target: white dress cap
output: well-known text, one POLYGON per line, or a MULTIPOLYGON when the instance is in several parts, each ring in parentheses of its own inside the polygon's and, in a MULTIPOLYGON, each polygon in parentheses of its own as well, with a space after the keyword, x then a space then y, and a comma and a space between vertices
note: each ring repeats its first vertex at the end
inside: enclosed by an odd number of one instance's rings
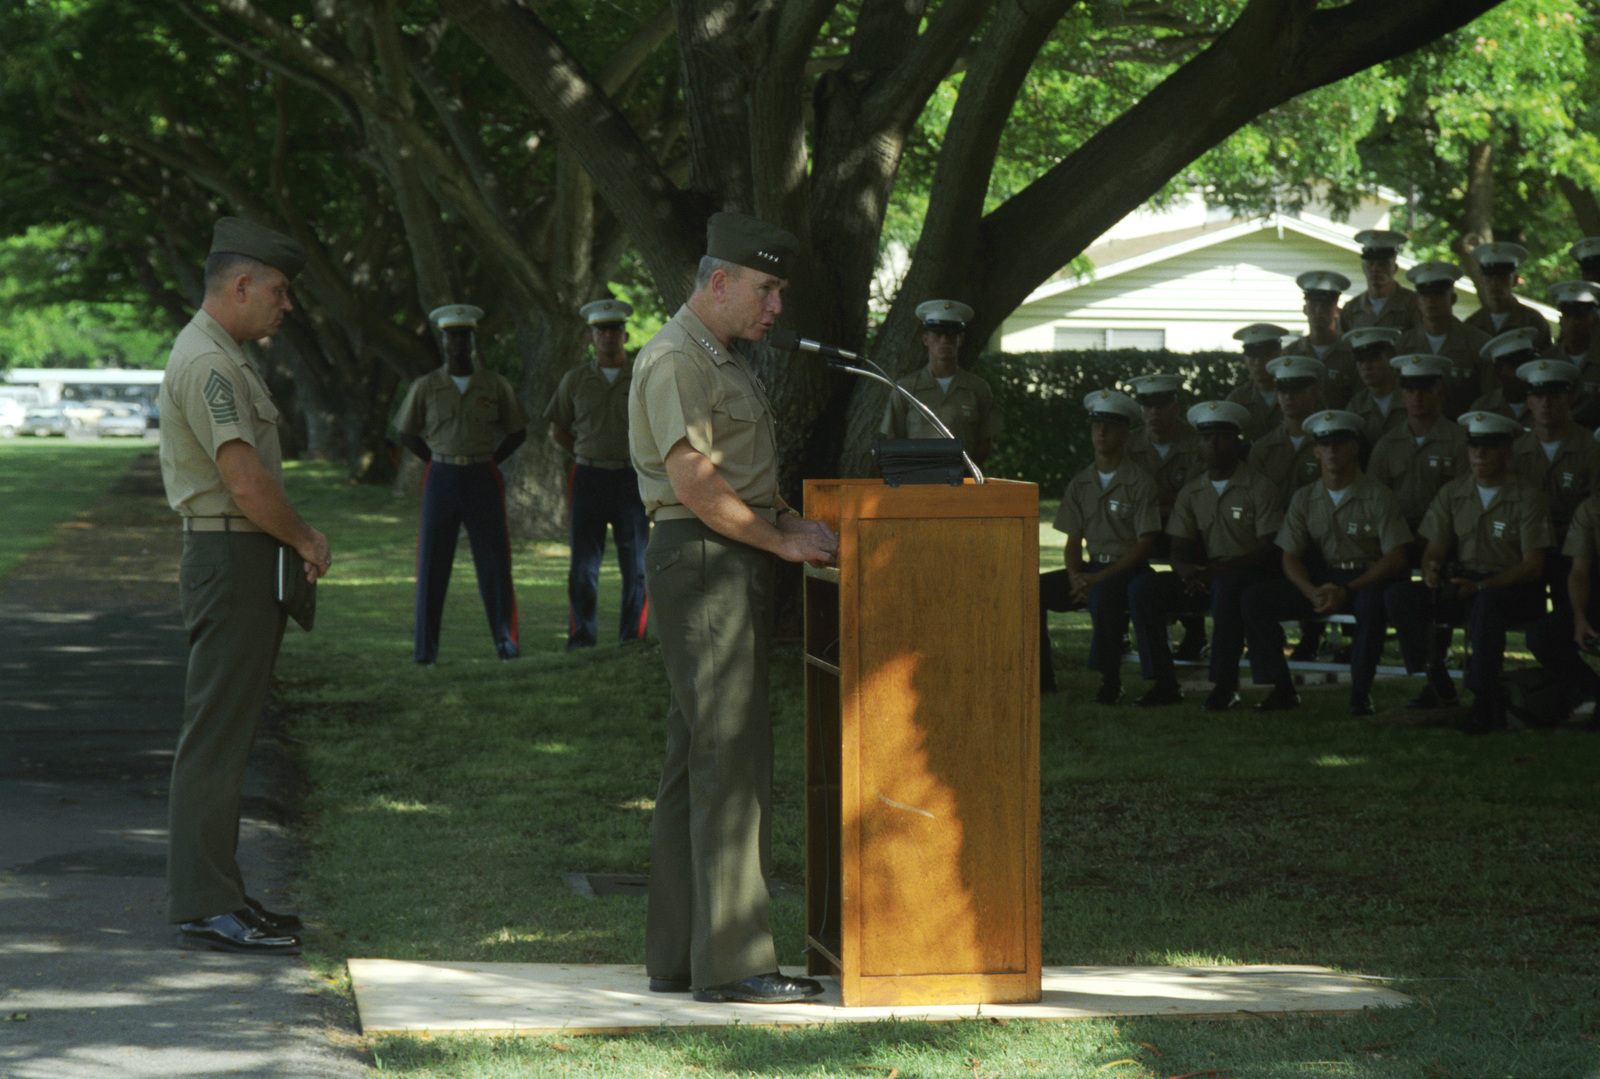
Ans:
POLYGON ((484 316, 483 310, 475 306, 466 304, 450 304, 434 309, 428 317, 440 330, 456 327, 475 328, 484 316))

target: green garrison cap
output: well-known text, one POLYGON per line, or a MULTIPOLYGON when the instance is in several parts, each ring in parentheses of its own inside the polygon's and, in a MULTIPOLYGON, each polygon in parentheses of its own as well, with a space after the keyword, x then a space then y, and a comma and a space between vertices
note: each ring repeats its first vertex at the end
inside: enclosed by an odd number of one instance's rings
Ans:
POLYGON ((292 278, 302 269, 306 261, 306 252, 295 240, 274 230, 238 217, 223 217, 215 223, 210 254, 226 253, 241 255, 272 266, 292 278))
POLYGON ((784 279, 791 276, 799 257, 799 242, 793 233, 745 214, 722 212, 711 215, 707 227, 707 255, 784 279))

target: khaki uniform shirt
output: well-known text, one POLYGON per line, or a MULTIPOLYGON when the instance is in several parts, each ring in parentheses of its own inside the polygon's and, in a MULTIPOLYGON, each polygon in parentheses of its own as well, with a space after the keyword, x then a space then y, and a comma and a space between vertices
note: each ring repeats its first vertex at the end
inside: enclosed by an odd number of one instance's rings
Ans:
POLYGON ((458 390, 446 367, 441 366, 414 381, 396 417, 396 429, 402 434, 419 436, 434 454, 465 457, 491 455, 505 436, 526 429, 526 413, 507 379, 478 365, 474 368, 464 392, 458 390))
POLYGON ((268 472, 282 481, 281 452, 277 427, 279 412, 262 377, 242 349, 210 314, 199 310, 176 338, 161 384, 158 398, 161 418, 159 455, 164 485, 170 505, 184 516, 244 516, 216 468, 216 453, 223 444, 236 438, 252 446, 268 472))
POLYGON ((1557 359, 1572 363, 1580 369, 1571 412, 1574 421, 1580 425, 1592 429, 1600 422, 1600 347, 1592 346, 1582 355, 1570 355, 1560 342, 1556 342, 1542 354, 1542 358, 1557 359))
POLYGON ((1489 338, 1480 331, 1453 317, 1451 325, 1438 349, 1433 347, 1420 322, 1400 337, 1395 344, 1396 356, 1417 353, 1439 355, 1452 360, 1452 372, 1441 381, 1442 396, 1441 411, 1447 417, 1453 419, 1468 410, 1472 400, 1498 386, 1491 366, 1479 354, 1489 338))
POLYGON ((1236 387, 1227 394, 1226 400, 1244 406, 1250 414, 1249 419, 1241 431, 1241 438, 1247 441, 1255 441, 1282 424, 1282 415, 1274 392, 1269 392, 1264 398, 1254 383, 1248 380, 1243 384, 1236 387))
POLYGON ((1406 412, 1400 389, 1397 383, 1389 396, 1389 410, 1386 416, 1381 412, 1368 389, 1364 385, 1355 392, 1345 406, 1346 410, 1361 416, 1365 422, 1362 433, 1368 447, 1372 446, 1388 431, 1405 422, 1406 412))
POLYGON ((1503 388, 1497 387, 1473 401, 1467 411, 1471 412, 1478 411, 1492 412, 1516 420, 1527 430, 1531 422, 1525 401, 1516 406, 1506 400, 1503 388))
POLYGON ((1281 425, 1252 444, 1248 457, 1249 464, 1278 487, 1282 501, 1285 505, 1299 487, 1316 479, 1320 475, 1321 467, 1314 454, 1315 440, 1310 434, 1303 435, 1300 447, 1296 449, 1288 436, 1286 427, 1281 425))
POLYGON ((1201 470, 1179 493, 1166 530, 1174 538, 1199 539, 1203 548, 1203 562, 1246 556, 1258 548, 1261 537, 1276 533, 1283 519, 1282 502, 1276 485, 1242 461, 1219 496, 1206 471, 1201 470))
POLYGON ((1542 351, 1550 347, 1553 339, 1548 321, 1536 310, 1514 300, 1512 309, 1506 313, 1499 326, 1495 325, 1493 317, 1486 307, 1481 307, 1463 320, 1467 325, 1483 332, 1490 338, 1516 329, 1531 327, 1538 331, 1533 344, 1534 349, 1542 351))
POLYGON ((632 361, 624 360, 613 381, 603 373, 597 361, 592 360, 567 372, 562 378, 544 414, 544 419, 574 436, 574 454, 590 459, 611 462, 626 462, 629 458, 628 425, 628 403, 632 377, 632 361))
POLYGON ((687 439, 691 448, 707 457, 740 499, 772 523, 778 494, 778 464, 775 421, 765 390, 742 356, 722 346, 700 318, 684 305, 635 357, 629 404, 629 439, 631 460, 637 472, 641 499, 652 520, 684 519, 695 516, 674 494, 665 466, 666 454, 681 440, 687 439))
MULTIPOLYGON (((932 410, 969 452, 984 438, 991 438, 1003 429, 1002 417, 994 407, 992 392, 986 381, 960 368, 951 378, 948 390, 941 390, 938 382, 927 366, 899 379, 897 383, 932 410)), ((890 393, 879 434, 888 438, 936 439, 945 437, 899 393, 890 393)))
POLYGON ((1404 422, 1381 437, 1370 455, 1366 474, 1395 493, 1408 526, 1416 530, 1434 497, 1443 486, 1469 471, 1465 430, 1460 425, 1440 417, 1419 445, 1408 424, 1404 422))
POLYGON ((1320 353, 1307 337, 1301 337, 1283 350, 1285 355, 1305 356, 1317 359, 1325 365, 1327 372, 1321 384, 1324 407, 1341 410, 1361 384, 1355 370, 1355 361, 1353 351, 1349 345, 1341 340, 1324 347, 1320 353))
POLYGON ((1180 420, 1172 441, 1167 444, 1166 457, 1162 457, 1148 437, 1148 427, 1131 434, 1124 451, 1125 457, 1144 467, 1156 481, 1164 518, 1169 511, 1178 493, 1192 476, 1199 474, 1204 468, 1197 432, 1187 421, 1180 420))
POLYGON ((1573 425, 1562 439, 1553 459, 1547 457, 1535 433, 1530 432, 1515 440, 1512 468, 1521 481, 1544 492, 1557 544, 1564 539, 1568 525, 1579 505, 1595 490, 1600 478, 1600 447, 1586 431, 1573 425))
POLYGON ((1413 537, 1402 516, 1398 502, 1393 492, 1367 475, 1358 473, 1336 507, 1322 478, 1299 489, 1290 502, 1276 540, 1277 547, 1303 559, 1310 544, 1315 543, 1327 569, 1366 569, 1390 550, 1410 543, 1413 537))
POLYGON ((1562 554, 1568 557, 1586 559, 1593 566, 1600 557, 1600 493, 1589 497, 1580 504, 1571 521, 1562 548, 1562 554))
POLYGON ((1054 524, 1055 530, 1083 539, 1086 560, 1092 562, 1110 562, 1121 556, 1134 546, 1140 536, 1161 531, 1158 493, 1155 481, 1142 467, 1125 459, 1104 490, 1093 463, 1067 484, 1054 524))
POLYGON ((1339 329, 1342 334, 1354 329, 1369 326, 1387 326, 1405 331, 1421 323, 1421 316, 1417 306, 1415 292, 1397 283, 1394 290, 1384 303, 1381 311, 1374 311, 1369 293, 1364 290, 1357 296, 1343 303, 1339 315, 1339 329))
POLYGON ((1474 476, 1468 473, 1442 488, 1429 508, 1417 532, 1452 551, 1454 559, 1473 572, 1493 575, 1518 563, 1526 551, 1551 547, 1554 543, 1544 493, 1519 481, 1514 474, 1508 475, 1485 509, 1474 476))

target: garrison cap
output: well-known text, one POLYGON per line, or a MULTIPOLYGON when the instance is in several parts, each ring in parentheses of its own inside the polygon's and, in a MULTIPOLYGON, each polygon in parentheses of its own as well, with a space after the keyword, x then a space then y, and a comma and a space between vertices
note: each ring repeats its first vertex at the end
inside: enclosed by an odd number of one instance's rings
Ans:
POLYGON ((1405 271, 1406 278, 1413 283, 1419 293, 1426 294, 1437 294, 1453 287, 1455 282, 1464 274, 1459 267, 1451 263, 1439 261, 1427 261, 1418 264, 1405 271))
POLYGON ((1550 287, 1548 293, 1550 300, 1559 307, 1565 307, 1571 305, 1593 305, 1600 304, 1600 285, 1587 281, 1573 280, 1558 283, 1550 287))
POLYGON ((1453 364, 1449 358, 1431 354, 1406 354, 1395 357, 1390 361, 1402 381, 1403 388, 1422 388, 1416 385, 1405 387, 1405 382, 1409 380, 1413 382, 1435 382, 1451 371, 1453 364))
POLYGON ((1514 243, 1499 242, 1492 242, 1477 245, 1469 252, 1484 274, 1513 274, 1521 263, 1529 257, 1526 248, 1514 243))
POLYGON ((1517 378, 1528 384, 1531 393, 1546 392, 1564 392, 1572 389, 1579 382, 1580 372, 1578 367, 1566 361, 1555 359, 1538 359, 1521 364, 1516 371, 1517 378))
POLYGON ((917 306, 915 314, 928 330, 952 330, 962 333, 975 314, 973 308, 958 301, 937 299, 927 301, 917 306))
POLYGON ((1343 292, 1351 286, 1350 278, 1333 271, 1315 270, 1300 274, 1295 280, 1297 285, 1308 298, 1316 298, 1338 300, 1343 292))
POLYGON ((292 278, 304 267, 307 256, 303 247, 292 238, 269 228, 238 217, 222 217, 215 222, 210 254, 226 253, 241 255, 272 266, 292 278))
POLYGON ((1536 339, 1538 332, 1534 327, 1523 327, 1502 333, 1490 339, 1480 350, 1480 357, 1496 364, 1515 360, 1520 364, 1524 354, 1532 355, 1537 353, 1536 339))
POLYGON ((1344 334, 1342 339, 1356 353, 1383 347, 1392 349, 1402 332, 1398 328, 1383 326, 1367 326, 1351 330, 1344 334))
POLYGON ((789 279, 798 262, 800 243, 792 233, 754 217, 740 213, 721 212, 711 215, 707 225, 707 255, 781 278, 789 279))
POLYGON ((589 326, 623 323, 633 312, 633 307, 626 302, 614 299, 604 299, 587 303, 580 308, 579 313, 589 326))
POLYGON ((1326 376, 1326 367, 1320 360, 1305 356, 1291 355, 1278 357, 1267 365, 1267 369, 1275 378, 1278 389, 1290 392, 1303 388, 1307 384, 1319 381, 1326 376))
POLYGON ((1313 414, 1303 422, 1303 429, 1313 436, 1318 443, 1325 443, 1347 438, 1358 438, 1365 424, 1363 417, 1351 412, 1340 410, 1327 410, 1313 414))
POLYGON ((1522 425, 1512 418, 1493 412, 1476 411, 1462 414, 1455 421, 1466 429, 1468 444, 1478 446, 1508 444, 1523 432, 1522 425))
POLYGON ((1241 404, 1223 400, 1213 400, 1197 404, 1190 408, 1187 414, 1187 421, 1201 433, 1216 430, 1229 429, 1237 431, 1242 430, 1250 418, 1249 410, 1241 404))
POLYGON ((1231 336, 1243 344, 1246 351, 1264 345, 1280 346, 1282 339, 1291 335, 1291 331, 1275 324, 1261 323, 1253 323, 1239 329, 1231 336))
POLYGON ((1082 400, 1092 422, 1112 421, 1131 426, 1134 420, 1142 418, 1142 413, 1137 403, 1131 398, 1117 391, 1101 389, 1090 393, 1082 400))
POLYGON ((452 304, 439 307, 430 313, 429 318, 440 330, 461 327, 475 329, 483 317, 483 310, 473 305, 461 304, 452 304))
POLYGON ((1355 240, 1362 245, 1361 257, 1364 261, 1385 260, 1395 257, 1396 253, 1407 241, 1406 234, 1391 230, 1364 230, 1356 234, 1355 240))
POLYGON ((1573 244, 1569 249, 1569 256, 1579 263, 1585 278, 1589 278, 1600 275, 1594 272, 1590 267, 1600 267, 1600 237, 1586 237, 1573 244))
MULTIPOLYGON (((1174 374, 1149 374, 1128 380, 1128 385, 1132 391, 1132 395, 1143 405, 1148 399, 1175 396, 1181 386, 1182 380, 1181 376, 1174 374)), ((1148 403, 1157 404, 1162 402, 1153 400, 1148 403)))

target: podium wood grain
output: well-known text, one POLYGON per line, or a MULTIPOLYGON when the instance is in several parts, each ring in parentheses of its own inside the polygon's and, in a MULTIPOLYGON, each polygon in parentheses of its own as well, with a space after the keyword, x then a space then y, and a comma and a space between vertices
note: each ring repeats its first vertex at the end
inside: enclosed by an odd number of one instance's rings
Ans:
POLYGON ((1040 995, 1038 695, 1037 489, 1030 484, 994 480, 984 485, 887 487, 880 481, 838 480, 806 483, 806 515, 827 521, 841 535, 837 571, 809 571, 806 579, 807 727, 807 910, 811 971, 837 975, 846 1005, 1034 1002, 1040 995))

